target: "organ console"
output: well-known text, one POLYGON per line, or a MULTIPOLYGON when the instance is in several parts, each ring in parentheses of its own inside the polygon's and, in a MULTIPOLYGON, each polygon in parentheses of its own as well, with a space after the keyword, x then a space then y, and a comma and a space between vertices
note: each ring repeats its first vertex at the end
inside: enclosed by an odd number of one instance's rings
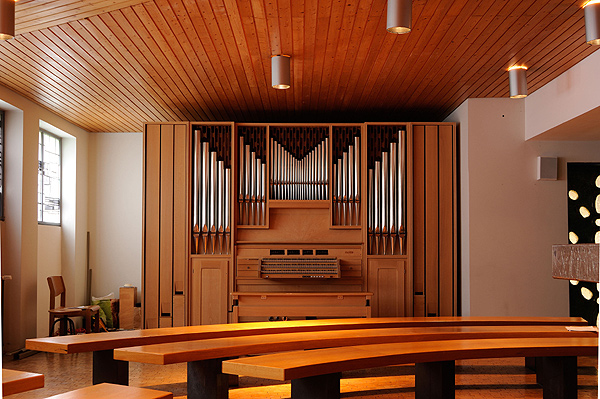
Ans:
POLYGON ((173 123, 145 124, 144 245, 144 318, 146 327, 297 317, 361 315, 383 316, 456 314, 456 130, 452 123, 419 123, 310 124, 202 123, 178 124, 174 134, 164 136, 173 123), (252 292, 292 295, 299 305, 287 315, 271 294, 268 305, 252 292), (163 162, 174 157, 169 147, 152 144, 164 141, 166 136, 186 155, 183 161, 163 162), (183 207, 188 211, 174 213, 172 207, 164 208, 164 202, 183 207), (339 298, 353 298, 351 307, 339 307, 339 298), (182 175, 185 185, 170 183, 182 175), (152 164, 157 158, 162 162, 158 170, 152 164), (170 271, 176 278, 164 280, 170 271), (327 300, 315 300, 317 293, 327 300), (150 209, 161 209, 156 216, 150 209))

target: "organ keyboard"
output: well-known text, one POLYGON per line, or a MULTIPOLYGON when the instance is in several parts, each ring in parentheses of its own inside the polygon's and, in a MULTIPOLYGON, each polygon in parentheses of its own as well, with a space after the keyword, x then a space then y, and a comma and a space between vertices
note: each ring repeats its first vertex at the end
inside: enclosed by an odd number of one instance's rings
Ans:
POLYGON ((262 258, 260 261, 260 276, 263 278, 340 278, 340 263, 339 259, 330 257, 324 258, 318 257, 316 258, 308 257, 306 258, 262 258))

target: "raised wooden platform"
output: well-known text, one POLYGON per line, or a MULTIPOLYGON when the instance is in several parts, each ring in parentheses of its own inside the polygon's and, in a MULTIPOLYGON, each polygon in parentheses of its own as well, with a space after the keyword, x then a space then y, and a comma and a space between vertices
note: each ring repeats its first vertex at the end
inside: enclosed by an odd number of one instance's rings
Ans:
POLYGON ((539 318, 516 317, 401 317, 399 318, 357 318, 244 323, 163 328, 55 337, 28 339, 25 344, 27 349, 49 352, 66 353, 93 352, 93 384, 106 382, 128 385, 128 362, 113 360, 113 350, 119 348, 166 343, 241 336, 250 336, 296 332, 348 330, 371 328, 393 328, 439 326, 469 326, 486 325, 490 326, 547 325, 588 325, 582 318, 547 317, 539 318))
POLYGON ((371 317, 371 309, 370 302, 373 294, 369 292, 295 292, 291 293, 285 292, 233 292, 232 297, 233 303, 232 322, 237 323, 240 317, 268 317, 273 316, 296 317, 318 317, 322 318, 339 317, 371 317))

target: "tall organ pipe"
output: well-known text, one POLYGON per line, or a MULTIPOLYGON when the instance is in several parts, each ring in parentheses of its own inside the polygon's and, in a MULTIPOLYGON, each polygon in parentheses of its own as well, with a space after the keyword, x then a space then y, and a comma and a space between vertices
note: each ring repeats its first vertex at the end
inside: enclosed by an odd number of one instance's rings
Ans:
POLYGON ((380 194, 381 200, 381 217, 382 227, 381 231, 382 235, 382 247, 383 253, 385 256, 387 248, 388 226, 389 218, 388 220, 389 204, 388 205, 389 197, 389 154, 386 152, 382 152, 382 161, 381 166, 382 170, 381 183, 381 190, 380 194))
POLYGON ((355 135, 354 142, 354 153, 355 151, 354 160, 355 176, 354 180, 355 186, 354 193, 355 191, 355 214, 356 220, 355 224, 360 226, 360 164, 360 137, 355 135))
POLYGON ((225 200, 226 198, 225 207, 224 219, 225 231, 225 253, 228 254, 230 253, 231 229, 230 223, 231 201, 231 169, 226 167, 225 172, 225 200))
POLYGON ((216 218, 217 233, 218 247, 219 253, 223 253, 224 215, 224 204, 225 200, 224 195, 224 164, 222 160, 217 161, 218 187, 218 191, 214 194, 217 201, 216 218))
POLYGON ((374 254, 379 254, 380 228, 381 209, 380 200, 381 176, 381 161, 375 161, 374 182, 374 228, 375 246, 375 250, 374 254))
POLYGON ((371 254, 373 253, 372 245, 373 243, 374 219, 374 173, 373 169, 368 169, 368 188, 367 215, 368 237, 368 253, 371 254))
POLYGON ((398 207, 397 168, 397 143, 392 142, 390 145, 390 195, 389 199, 390 207, 390 217, 389 219, 391 243, 390 242, 392 256, 395 252, 396 224, 397 220, 396 215, 398 211, 398 207))
POLYGON ((210 184, 209 167, 210 163, 209 156, 209 146, 208 142, 202 142, 202 156, 203 164, 202 173, 203 185, 201 206, 202 208, 202 235, 204 247, 204 253, 208 253, 209 219, 208 215, 209 209, 209 199, 208 197, 210 184))
POLYGON ((194 130, 193 140, 194 146, 194 155, 193 178, 193 217, 192 221, 193 225, 193 230, 192 234, 194 239, 194 253, 200 253, 199 244, 200 225, 199 216, 200 175, 199 169, 201 165, 199 157, 201 154, 199 132, 198 130, 194 130))
POLYGON ((245 177, 244 166, 244 140, 243 136, 239 136, 239 149, 238 147, 239 154, 239 164, 238 168, 239 172, 239 205, 238 203, 239 209, 239 223, 243 225, 244 215, 244 186, 245 177))
POLYGON ((353 216, 353 204, 355 199, 354 184, 354 152, 353 145, 350 145, 348 149, 348 166, 347 164, 348 172, 348 205, 347 203, 348 211, 348 224, 352 226, 353 216))

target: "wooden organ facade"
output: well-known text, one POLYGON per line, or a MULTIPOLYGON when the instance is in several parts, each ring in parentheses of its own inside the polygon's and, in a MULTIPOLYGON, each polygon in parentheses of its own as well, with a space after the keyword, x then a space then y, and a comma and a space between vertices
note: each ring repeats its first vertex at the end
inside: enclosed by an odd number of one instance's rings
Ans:
POLYGON ((427 316, 457 315, 457 228, 456 125, 448 123, 271 124, 219 122, 180 122, 176 123, 149 123, 144 126, 143 318, 145 328, 314 317, 427 316))

